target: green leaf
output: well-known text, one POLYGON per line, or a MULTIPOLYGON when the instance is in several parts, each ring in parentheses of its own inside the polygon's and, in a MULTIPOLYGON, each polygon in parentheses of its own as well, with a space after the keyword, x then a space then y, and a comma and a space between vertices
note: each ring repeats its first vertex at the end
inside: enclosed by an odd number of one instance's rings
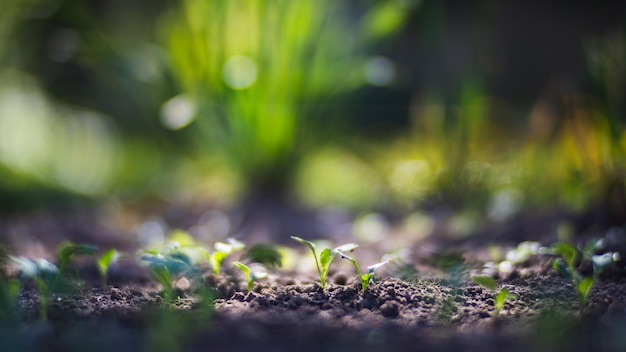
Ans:
POLYGON ((592 291, 595 282, 594 278, 590 276, 585 278, 581 280, 577 287, 577 289, 581 304, 585 304, 588 298, 592 291))
POLYGON ((49 301, 50 293, 49 287, 45 281, 39 277, 35 276, 34 279, 36 285, 39 293, 40 305, 40 316, 42 320, 47 320, 47 313, 49 301))
POLYGON ((253 282, 254 280, 251 274, 250 268, 248 267, 244 264, 240 262, 234 262, 233 265, 239 269, 244 273, 247 284, 248 291, 251 291, 253 287, 253 282))
POLYGON ((476 276, 472 278, 473 282, 479 285, 492 290, 495 290, 497 286, 497 282, 492 278, 487 276, 476 276))
POLYGON ((494 304, 495 308, 499 310, 503 307, 505 302, 509 296, 509 290, 507 289, 503 289, 495 295, 494 300, 494 304))
POLYGON ((552 263, 552 268, 560 275, 569 279, 573 279, 573 277, 572 273, 565 263, 562 258, 556 258, 552 263))
POLYGON ((170 272, 168 268, 165 264, 158 262, 154 262, 149 265, 150 272, 154 279, 162 285, 164 290, 168 290, 172 288, 172 277, 170 272))
POLYGON ((249 277, 250 273, 250 268, 244 264, 240 262, 234 262, 233 265, 242 271, 246 276, 247 277, 249 277))
POLYGON ((329 263, 330 263, 331 259, 331 250, 327 248, 320 253, 320 263, 323 271, 327 271, 329 263))
POLYGON ((304 245, 308 247, 315 253, 316 245, 313 243, 309 241, 303 239, 296 236, 291 236, 291 238, 304 245))
POLYGON ((115 249, 111 249, 107 251, 97 260, 97 262, 98 268, 101 274, 106 274, 110 265, 116 262, 121 258, 121 254, 116 250, 115 249))
POLYGON ((62 269, 66 267, 70 262, 74 256, 83 255, 94 255, 98 250, 97 246, 84 244, 80 245, 73 244, 73 243, 66 242, 61 245, 58 255, 58 260, 59 264, 62 269))
POLYGON ((572 245, 564 242, 553 244, 552 248, 554 254, 562 257, 565 261, 568 267, 573 270, 575 267, 575 262, 578 256, 578 252, 576 248, 572 245))
POLYGON ((221 267, 222 262, 228 257, 229 253, 221 252, 214 252, 213 254, 209 256, 209 258, 210 264, 213 269, 214 274, 218 275, 220 273, 221 267))

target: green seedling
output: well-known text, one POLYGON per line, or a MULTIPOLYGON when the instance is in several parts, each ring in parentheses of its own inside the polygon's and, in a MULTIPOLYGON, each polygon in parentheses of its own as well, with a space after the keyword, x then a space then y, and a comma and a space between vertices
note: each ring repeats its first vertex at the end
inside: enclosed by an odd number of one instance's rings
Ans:
POLYGON ((162 287, 164 295, 167 297, 171 296, 174 290, 174 280, 180 277, 185 276, 197 277, 201 275, 198 270, 187 256, 180 252, 173 251, 173 252, 164 254, 148 252, 141 256, 141 260, 148 263, 148 268, 151 275, 162 287))
POLYGON ((576 292, 579 304, 579 310, 582 312, 593 289, 596 277, 594 275, 586 277, 581 276, 576 270, 578 257, 579 256, 578 251, 574 246, 568 243, 557 243, 552 246, 552 253, 560 257, 555 259, 552 264, 554 270, 571 280, 576 288, 576 292))
POLYGON ((594 255, 593 252, 596 248, 591 246, 597 244, 595 240, 592 245, 588 244, 583 250, 583 259, 590 259, 593 264, 593 275, 584 277, 576 270, 579 257, 579 251, 571 244, 562 242, 554 244, 551 249, 552 254, 558 256, 552 263, 553 269, 563 276, 569 278, 573 283, 576 289, 580 313, 584 309, 598 277, 603 270, 615 261, 619 260, 619 253, 605 253, 601 255, 594 255))
POLYGON ((311 242, 295 236, 291 236, 292 239, 308 247, 312 251, 319 276, 322 289, 324 289, 326 285, 329 271, 331 266, 338 254, 346 252, 351 252, 359 246, 353 243, 345 244, 332 250, 328 248, 323 249, 318 256, 316 250, 316 245, 311 242))
POLYGON ((23 257, 15 257, 11 256, 9 257, 18 267, 20 272, 19 276, 21 281, 25 282, 29 280, 33 280, 38 292, 40 300, 40 316, 42 320, 47 320, 47 313, 50 300, 50 285, 58 286, 59 282, 60 281, 64 280, 58 267, 44 259, 38 259, 37 261, 23 257))
POLYGON ((111 250, 106 251, 103 255, 96 259, 96 263, 100 274, 102 287, 106 287, 108 279, 108 273, 110 266, 118 261, 121 257, 121 253, 114 249, 109 249, 111 250))
POLYGON ((97 247, 92 245, 84 244, 77 245, 70 242, 63 242, 59 247, 57 258, 57 263, 61 274, 69 277, 68 267, 71 262, 76 256, 89 255, 94 255, 98 251, 97 247))
POLYGON ((223 262, 227 257, 236 252, 242 250, 245 246, 243 243, 233 239, 229 239, 228 243, 220 242, 216 242, 214 246, 215 251, 211 254, 207 253, 207 258, 212 268, 215 275, 219 275, 221 270, 221 266, 223 262))
POLYGON ((264 278, 267 277, 267 273, 263 272, 253 271, 247 266, 244 264, 240 262, 234 262, 233 265, 244 273, 246 282, 247 282, 247 288, 249 292, 253 289, 254 282, 264 278))
POLYGON ((355 268, 359 277, 361 284, 363 293, 367 289, 370 283, 373 283, 375 270, 387 264, 390 260, 386 260, 369 266, 367 268, 367 273, 363 274, 356 260, 342 253, 340 253, 341 258, 345 259, 351 262, 355 268))
POLYGON ((508 289, 504 288, 500 290, 497 289, 497 282, 493 278, 486 276, 476 276, 472 278, 473 282, 479 285, 492 291, 494 295, 494 309, 493 316, 498 317, 500 312, 504 305, 507 300, 513 300, 518 299, 516 295, 510 293, 508 289))
POLYGON ((0 245, 0 324, 3 326, 13 326, 13 323, 18 320, 17 303, 21 287, 20 282, 15 279, 11 279, 6 276, 4 271, 5 267, 8 263, 9 257, 0 245))

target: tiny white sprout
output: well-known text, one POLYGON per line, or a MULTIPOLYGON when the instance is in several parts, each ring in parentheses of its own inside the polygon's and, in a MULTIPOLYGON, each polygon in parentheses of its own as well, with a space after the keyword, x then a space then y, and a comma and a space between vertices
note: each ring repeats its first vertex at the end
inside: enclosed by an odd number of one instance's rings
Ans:
POLYGON ((232 246, 229 244, 222 242, 215 242, 214 245, 214 249, 219 252, 228 253, 232 252, 232 246))
POLYGON ((498 271, 502 273, 509 273, 513 271, 514 267, 513 263, 510 261, 509 261, 506 260, 498 264, 498 271))
POLYGON ((254 282, 255 281, 267 278, 267 272, 261 271, 253 271, 251 274, 251 278, 254 282))
POLYGON ((45 259, 41 258, 40 257, 37 261, 37 265, 40 272, 53 273, 58 273, 59 271, 58 267, 54 264, 45 259))
POLYGON ((613 261, 616 262, 620 261, 621 260, 621 256, 619 252, 614 252, 613 255, 613 261))
POLYGON ((592 259, 594 266, 595 266, 602 269, 612 264, 613 263, 613 259, 614 253, 608 252, 610 253, 605 253, 601 255, 594 255, 593 254, 592 259))
POLYGON ((36 275, 38 271, 37 268, 37 263, 29 258, 9 256, 10 259, 15 263, 16 263, 21 272, 24 277, 32 277, 36 275))
POLYGON ((232 238, 230 238, 227 240, 229 245, 231 246, 231 250, 233 251, 237 251, 241 250, 245 248, 245 244, 244 243, 232 238))
POLYGON ((352 261, 354 259, 350 257, 341 252, 338 252, 341 258, 344 259, 352 261))
POLYGON ((386 264, 392 259, 389 259, 382 262, 368 266, 367 269, 368 269, 368 273, 374 273, 374 271, 386 264))
POLYGON ((358 246, 359 245, 352 243, 348 243, 350 244, 345 244, 335 248, 333 251, 334 252, 342 253, 343 252, 351 252, 355 250, 358 246))

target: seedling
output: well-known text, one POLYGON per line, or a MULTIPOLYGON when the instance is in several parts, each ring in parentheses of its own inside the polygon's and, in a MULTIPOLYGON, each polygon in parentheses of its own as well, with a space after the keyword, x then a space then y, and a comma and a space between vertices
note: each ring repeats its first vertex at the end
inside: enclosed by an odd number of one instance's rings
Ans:
POLYGON ((121 257, 121 253, 114 249, 110 249, 97 259, 96 262, 101 278, 101 283, 102 287, 106 287, 108 279, 108 272, 111 265, 118 261, 121 257))
POLYGON ((490 290, 494 293, 494 309, 493 316, 498 317, 500 312, 504 305, 507 300, 513 300, 518 299, 516 295, 510 293, 508 289, 504 288, 500 290, 497 290, 497 282, 493 278, 486 276, 476 276, 472 278, 473 282, 481 286, 490 290))
POLYGON ((552 254, 556 255, 560 257, 555 259, 552 264, 554 270, 571 280, 576 288, 576 292, 579 304, 579 310, 582 312, 594 287, 596 279, 604 269, 615 261, 619 260, 619 253, 607 253, 600 255, 593 255, 593 251, 588 243, 582 254, 584 259, 591 259, 593 266, 593 275, 584 277, 576 271, 579 254, 577 248, 568 243, 557 243, 552 246, 552 254))
POLYGON ((244 264, 240 262, 234 262, 233 265, 244 273, 246 282, 247 282, 247 288, 249 292, 253 289, 254 282, 264 278, 267 277, 267 273, 263 272, 256 271, 252 271, 249 267, 244 264))
POLYGON ((174 252, 165 254, 148 252, 141 256, 140 260, 147 262, 150 273, 155 280, 162 286, 165 296, 168 297, 173 293, 174 286, 173 285, 174 279, 186 275, 190 275, 194 276, 199 274, 198 270, 191 262, 189 258, 182 253, 174 251, 174 252))
POLYGON ((354 266, 360 279, 363 293, 367 289, 370 283, 373 283, 375 270, 376 270, 389 262, 391 260, 387 260, 368 266, 367 269, 368 270, 364 275, 362 272, 356 260, 340 252, 341 258, 345 259, 351 262, 354 266))
POLYGON ((23 257, 18 257, 8 256, 18 267, 20 271, 20 280, 24 282, 31 279, 33 280, 37 288, 40 300, 40 316, 42 320, 46 320, 50 297, 50 284, 57 285, 62 278, 60 274, 60 270, 53 264, 44 259, 33 260, 23 257))
POLYGON ((215 251, 211 254, 206 254, 215 275, 219 275, 221 270, 221 266, 224 260, 229 256, 235 252, 242 250, 245 246, 243 243, 233 239, 229 239, 228 243, 220 242, 215 242, 214 247, 215 251))
POLYGON ((291 236, 291 238, 308 247, 312 251, 319 276, 322 289, 325 288, 330 268, 338 254, 346 252, 351 252, 359 246, 353 243, 345 244, 332 250, 328 248, 323 249, 318 256, 316 250, 316 245, 311 242, 295 236, 291 236))
POLYGON ((21 287, 20 282, 15 279, 10 279, 5 276, 4 268, 9 257, 0 246, 0 324, 3 326, 13 326, 13 324, 17 319, 17 302, 21 287))
POLYGON ((85 244, 77 245, 69 242, 65 242, 60 245, 57 257, 57 262, 61 275, 69 276, 68 270, 68 266, 71 262, 76 256, 87 255, 93 255, 99 250, 96 246, 85 244))

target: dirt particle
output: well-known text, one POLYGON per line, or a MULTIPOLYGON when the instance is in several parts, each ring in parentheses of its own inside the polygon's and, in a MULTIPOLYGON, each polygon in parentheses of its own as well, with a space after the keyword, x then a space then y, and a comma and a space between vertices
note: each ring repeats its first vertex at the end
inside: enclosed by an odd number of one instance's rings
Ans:
POLYGON ((113 300, 123 300, 124 298, 122 295, 120 290, 116 289, 112 289, 111 291, 110 298, 113 300))
POLYGON ((387 318, 394 318, 398 317, 399 313, 399 305, 397 302, 393 301, 388 301, 381 306, 380 309, 382 315, 387 318))
POLYGON ((334 280, 334 283, 337 285, 346 285, 347 283, 347 277, 344 275, 337 275, 334 280))

